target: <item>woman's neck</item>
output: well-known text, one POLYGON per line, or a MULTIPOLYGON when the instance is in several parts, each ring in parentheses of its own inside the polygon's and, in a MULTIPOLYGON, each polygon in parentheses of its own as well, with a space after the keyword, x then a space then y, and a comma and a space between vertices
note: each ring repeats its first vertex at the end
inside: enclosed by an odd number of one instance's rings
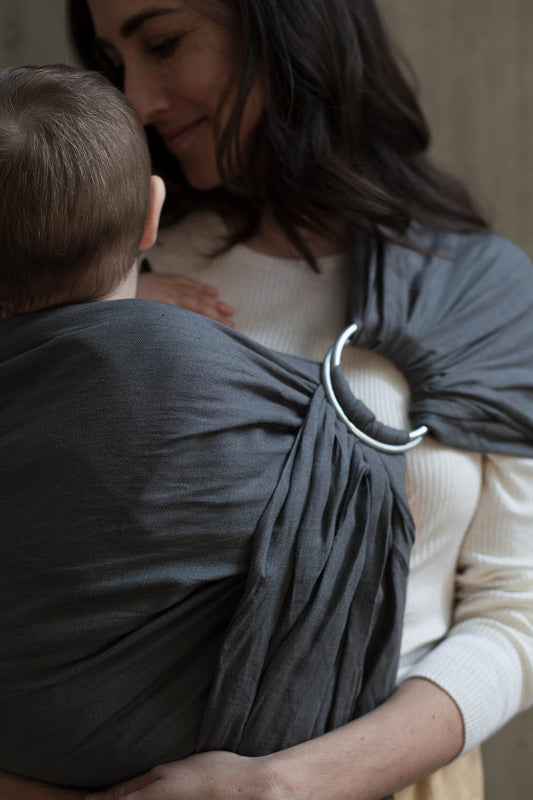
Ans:
MULTIPOLYGON (((302 259, 302 254, 288 238, 286 234, 280 227, 270 212, 265 212, 258 228, 245 242, 246 246, 260 253, 274 257, 290 259, 302 259)), ((342 236, 340 231, 332 231, 332 236, 328 237, 300 228, 298 232, 312 255, 316 259, 326 256, 333 255, 340 252, 347 246, 348 236, 342 236)))

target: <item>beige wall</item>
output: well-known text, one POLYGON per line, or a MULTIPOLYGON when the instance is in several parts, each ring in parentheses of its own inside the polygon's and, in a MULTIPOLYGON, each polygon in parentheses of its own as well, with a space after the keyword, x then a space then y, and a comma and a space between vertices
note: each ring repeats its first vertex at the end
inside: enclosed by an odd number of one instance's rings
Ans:
POLYGON ((419 77, 420 96, 434 135, 433 153, 436 160, 453 171, 468 183, 489 213, 498 231, 517 242, 533 257, 533 64, 533 0, 378 0, 392 36, 407 56, 419 77))
MULTIPOLYGON (((418 72, 421 98, 434 132, 434 157, 467 181, 490 212, 498 231, 516 241, 533 256, 533 134, 533 49, 531 42, 533 27, 533 0, 378 0, 394 37, 418 72)), ((67 62, 70 57, 63 30, 63 0, 0 0, 0 64, 67 62)), ((533 795, 533 711, 522 715, 484 747, 487 780, 487 800, 530 800, 533 795)))

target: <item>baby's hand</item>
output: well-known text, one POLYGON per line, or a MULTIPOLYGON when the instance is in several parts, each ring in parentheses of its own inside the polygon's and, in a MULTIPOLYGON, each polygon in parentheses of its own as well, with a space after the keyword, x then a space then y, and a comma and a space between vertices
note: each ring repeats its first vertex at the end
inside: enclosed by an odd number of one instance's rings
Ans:
POLYGON ((139 274, 137 294, 138 298, 153 300, 172 304, 209 317, 232 327, 234 326, 232 319, 235 312, 234 307, 218 299, 219 290, 214 287, 181 275, 157 274, 149 272, 139 274))

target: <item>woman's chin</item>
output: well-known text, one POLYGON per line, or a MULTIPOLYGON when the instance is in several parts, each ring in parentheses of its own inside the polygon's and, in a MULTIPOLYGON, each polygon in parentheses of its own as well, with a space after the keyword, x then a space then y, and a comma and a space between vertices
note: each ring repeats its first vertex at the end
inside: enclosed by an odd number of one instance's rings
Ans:
POLYGON ((196 163, 181 163, 182 172, 187 182, 191 188, 200 191, 209 191, 222 187, 222 181, 220 175, 215 165, 211 165, 206 162, 198 162, 196 163))

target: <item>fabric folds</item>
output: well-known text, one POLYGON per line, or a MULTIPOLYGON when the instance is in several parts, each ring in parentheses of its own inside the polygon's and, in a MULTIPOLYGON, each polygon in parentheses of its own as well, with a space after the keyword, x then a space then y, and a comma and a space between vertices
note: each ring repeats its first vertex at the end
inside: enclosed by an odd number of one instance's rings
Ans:
POLYGON ((371 449, 356 444, 348 431, 332 424, 332 413, 320 388, 313 395, 307 413, 274 492, 256 528, 248 581, 221 651, 220 666, 205 714, 198 749, 232 748, 246 755, 259 755, 278 750, 328 731, 375 707, 387 697, 395 683, 409 553, 413 533, 409 510, 403 496, 403 460, 393 457, 384 458, 371 449))
POLYGON ((406 377, 411 387, 410 417, 413 426, 428 425, 433 436, 446 444, 468 450, 529 456, 533 453, 533 267, 529 258, 510 242, 492 234, 467 235, 433 232, 413 225, 406 239, 417 251, 390 244, 379 250, 373 248, 370 239, 359 237, 354 244, 352 289, 348 319, 360 325, 352 344, 365 349, 374 349, 389 358, 406 377))
POLYGON ((267 753, 322 733, 374 707, 391 693, 396 675, 413 523, 404 495, 404 459, 379 455, 352 437, 324 397, 318 364, 276 354, 207 319, 165 305, 140 301, 121 301, 53 310, 1 322, 0 511, 4 527, 1 563, 0 768, 55 782, 83 786, 105 786, 200 749, 219 747, 247 754, 267 753))

